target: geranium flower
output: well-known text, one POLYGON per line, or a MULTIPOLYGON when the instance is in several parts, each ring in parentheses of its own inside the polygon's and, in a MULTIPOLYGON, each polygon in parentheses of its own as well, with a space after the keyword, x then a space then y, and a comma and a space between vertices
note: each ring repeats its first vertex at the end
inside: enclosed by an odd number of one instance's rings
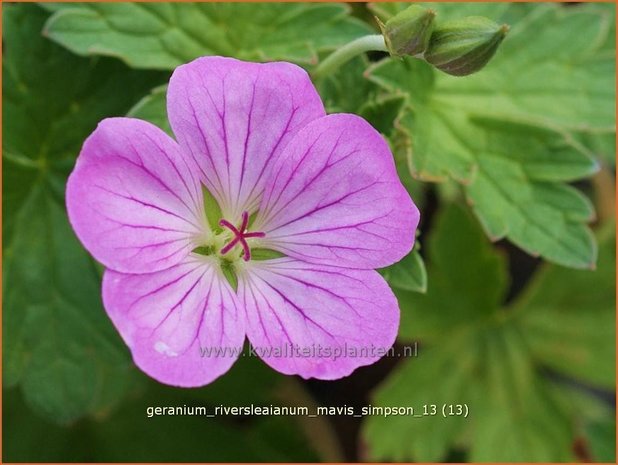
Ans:
POLYGON ((67 186, 67 204, 70 222, 86 249, 106 267, 102 288, 105 309, 130 350, 138 367, 160 382, 185 387, 205 385, 227 371, 242 351, 245 335, 264 361, 279 372, 332 380, 348 375, 357 367, 373 363, 391 347, 398 331, 399 311, 395 296, 375 269, 397 262, 412 249, 419 213, 397 176, 392 154, 382 136, 360 117, 349 114, 326 115, 320 99, 307 74, 297 66, 283 62, 259 64, 218 57, 204 57, 177 68, 170 80, 167 99, 168 114, 177 142, 152 124, 132 118, 105 118, 85 142, 67 186))

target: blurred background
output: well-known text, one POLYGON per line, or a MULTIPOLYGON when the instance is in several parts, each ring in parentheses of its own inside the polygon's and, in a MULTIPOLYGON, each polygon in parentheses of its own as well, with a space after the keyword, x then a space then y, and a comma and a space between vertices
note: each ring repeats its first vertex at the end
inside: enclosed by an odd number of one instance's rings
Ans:
POLYGON ((378 32, 374 15, 386 21, 407 4, 127 4, 2 4, 3 43, 3 223, 3 462, 177 461, 291 462, 338 461, 544 461, 615 462, 615 4, 421 4, 435 9, 439 21, 479 14, 513 27, 488 67, 469 78, 450 77, 417 58, 391 59, 379 51, 360 56, 315 83, 329 112, 353 112, 367 118, 390 142, 401 177, 422 212, 417 249, 398 264, 381 271, 399 297, 402 319, 395 355, 413 347, 413 355, 387 357, 340 380, 327 382, 280 375, 255 357, 241 357, 228 374, 201 389, 178 389, 158 384, 138 371, 102 308, 100 292, 101 269, 82 248, 68 224, 64 204, 64 185, 83 141, 103 117, 129 115, 149 120, 169 131, 165 111, 165 86, 174 67, 201 55, 225 55, 248 60, 287 60, 311 70, 330 52, 360 36, 378 32), (146 417, 148 406, 243 406, 251 404, 301 406, 365 407, 436 406, 438 414, 421 416, 218 417, 184 416, 146 417), (464 405, 469 415, 440 415, 464 405))

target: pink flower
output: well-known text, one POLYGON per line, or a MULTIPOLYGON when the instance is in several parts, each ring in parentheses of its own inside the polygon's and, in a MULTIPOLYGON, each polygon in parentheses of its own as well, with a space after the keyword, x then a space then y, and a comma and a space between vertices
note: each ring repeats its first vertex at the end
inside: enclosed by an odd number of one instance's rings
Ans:
POLYGON ((393 344, 399 325, 398 303, 385 281, 374 269, 395 263, 411 250, 420 214, 397 177, 392 155, 382 136, 360 117, 349 114, 326 115, 321 100, 306 73, 297 66, 283 62, 259 64, 218 57, 204 57, 175 69, 168 88, 168 114, 177 142, 148 122, 125 117, 103 120, 85 142, 67 186, 67 208, 73 228, 88 251, 107 268, 102 290, 105 309, 133 354, 134 362, 145 372, 162 383, 185 387, 206 385, 228 370, 240 353, 246 336, 264 361, 278 371, 307 378, 336 379, 350 374, 355 368, 375 362, 393 344), (213 197, 219 203, 221 218, 209 224, 204 201, 213 197), (280 252, 284 257, 258 261, 250 256, 256 248, 280 252), (232 271, 238 283, 228 278, 232 271))

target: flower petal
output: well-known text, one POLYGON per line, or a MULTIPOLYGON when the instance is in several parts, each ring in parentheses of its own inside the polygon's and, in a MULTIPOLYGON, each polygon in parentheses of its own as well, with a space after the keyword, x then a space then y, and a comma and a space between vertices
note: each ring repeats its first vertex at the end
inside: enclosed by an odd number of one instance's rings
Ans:
POLYGON ((192 159, 186 160, 176 143, 160 129, 141 120, 126 118, 111 118, 102 121, 85 142, 75 167, 68 181, 66 198, 69 217, 74 230, 88 251, 108 268, 123 272, 150 272, 164 269, 182 260, 193 248, 191 239, 204 230, 204 218, 200 185, 192 159))
POLYGON ((252 212, 258 206, 266 180, 265 173, 270 160, 282 150, 297 130, 312 120, 325 114, 321 101, 306 72, 296 65, 280 62, 262 64, 245 62, 230 58, 216 57, 203 57, 175 69, 170 81, 167 100, 169 120, 177 139, 183 148, 193 155, 200 168, 207 187, 220 203, 225 217, 235 221, 244 210, 252 212))
POLYGON ((257 354, 269 365, 279 371, 288 374, 298 374, 305 378, 337 379, 348 375, 358 367, 373 363, 386 353, 395 341, 399 323, 399 312, 397 300, 383 278, 374 270, 351 270, 321 265, 315 265, 289 258, 268 261, 250 262, 246 271, 239 280, 239 296, 244 305, 247 315, 247 335, 257 354))
POLYGON ((131 350, 136 365, 153 378, 163 383, 184 387, 202 386, 211 382, 229 369, 241 352, 244 339, 244 315, 238 311, 236 297, 226 280, 218 273, 216 268, 202 257, 198 258, 191 255, 185 261, 166 270, 150 274, 132 275, 106 270, 103 282, 103 300, 107 313, 131 350))
POLYGON ((364 120, 358 116, 346 114, 334 114, 314 121, 298 132, 282 154, 273 164, 270 176, 271 182, 266 188, 261 206, 252 228, 266 233, 266 237, 261 240, 264 246, 303 260, 345 267, 360 268, 377 268, 387 266, 401 259, 411 250, 420 214, 398 177, 391 152, 383 137, 364 120))

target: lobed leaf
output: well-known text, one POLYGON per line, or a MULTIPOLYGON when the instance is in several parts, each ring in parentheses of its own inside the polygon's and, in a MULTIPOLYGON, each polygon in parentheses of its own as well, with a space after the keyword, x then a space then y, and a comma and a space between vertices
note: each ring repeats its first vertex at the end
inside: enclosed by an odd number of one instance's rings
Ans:
POLYGON ((318 50, 332 49, 368 32, 369 28, 362 22, 350 17, 345 4, 303 4, 195 3, 77 3, 50 7, 56 11, 45 26, 45 35, 79 55, 102 55, 116 57, 136 68, 170 69, 204 55, 233 56, 242 60, 266 61, 283 60, 307 64, 316 63, 318 50))
MULTIPOLYGON (((424 62, 410 58, 402 61, 387 59, 370 68, 369 78, 388 92, 405 92, 408 96, 407 110, 399 122, 408 130, 411 140, 410 165, 416 178, 431 181, 453 179, 461 183, 474 210, 490 237, 495 240, 506 237, 528 252, 569 267, 591 268, 596 260, 596 249, 593 238, 585 224, 593 218, 590 205, 580 194, 561 183, 589 176, 598 168, 589 151, 576 140, 576 135, 593 131, 615 131, 615 64, 603 48, 612 21, 609 16, 585 7, 567 9, 554 5, 517 8, 517 14, 526 13, 515 25, 496 56, 485 69, 474 75, 461 79, 437 72, 424 62), (575 36, 568 31, 578 31, 575 36)), ((483 13, 497 20, 513 14, 513 10, 502 4, 482 4, 483 13)))
POLYGON ((502 306, 506 272, 503 257, 487 242, 477 224, 461 207, 449 206, 438 215, 428 247, 428 289, 425 295, 395 289, 402 308, 401 338, 422 341, 418 358, 403 361, 376 391, 372 404, 380 406, 414 407, 421 416, 369 417, 363 430, 372 460, 442 462, 454 448, 465 447, 472 462, 573 461, 571 446, 580 431, 578 425, 599 419, 609 409, 580 388, 576 396, 566 392, 566 387, 586 385, 610 389, 615 387, 615 237, 612 223, 602 235, 599 268, 592 273, 549 265, 539 272, 522 296, 507 309, 502 306), (445 405, 467 404, 469 417, 422 415, 423 404, 445 405), (555 377, 575 380, 556 387, 555 377), (549 367, 554 377, 545 376, 549 367))

